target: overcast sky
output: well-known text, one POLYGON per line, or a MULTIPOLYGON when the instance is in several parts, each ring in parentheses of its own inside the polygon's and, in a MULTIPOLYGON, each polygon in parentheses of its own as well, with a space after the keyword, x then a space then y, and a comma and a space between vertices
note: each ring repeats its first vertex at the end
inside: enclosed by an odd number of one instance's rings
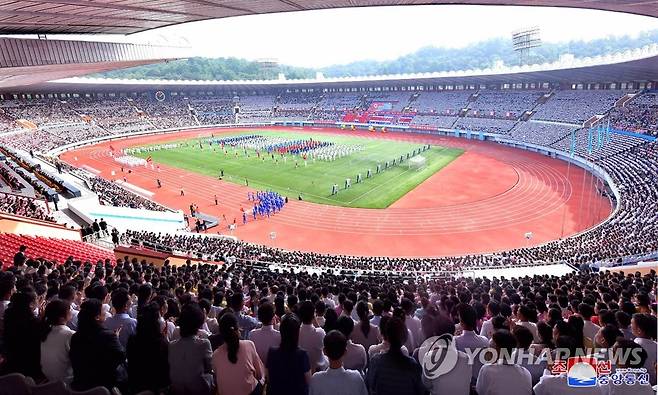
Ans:
POLYGON ((128 40, 151 40, 161 38, 189 42, 195 55, 210 57, 236 57, 254 60, 272 58, 284 64, 309 67, 319 67, 367 59, 383 60, 396 58, 414 51, 424 46, 459 47, 494 37, 509 37, 514 29, 540 26, 542 39, 547 42, 557 42, 573 40, 590 40, 611 35, 625 35, 658 28, 658 18, 591 10, 538 7, 469 6, 440 5, 436 6, 405 6, 354 8, 247 16, 183 24, 129 36, 128 40))

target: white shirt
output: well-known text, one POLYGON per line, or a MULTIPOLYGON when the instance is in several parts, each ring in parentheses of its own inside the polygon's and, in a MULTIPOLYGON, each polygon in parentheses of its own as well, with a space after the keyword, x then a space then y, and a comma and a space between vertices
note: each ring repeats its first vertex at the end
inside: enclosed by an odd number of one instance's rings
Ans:
POLYGON ((405 322, 406 325, 412 334, 414 343, 413 345, 414 349, 419 347, 425 339, 423 333, 420 319, 414 316, 407 316, 405 322))
MULTIPOLYGON (((453 369, 446 373, 434 379, 430 380, 423 373, 422 379, 425 386, 430 391, 432 395, 440 395, 444 394, 455 395, 468 395, 470 392, 470 385, 472 373, 472 367, 468 362, 468 358, 467 354, 461 351, 457 351, 457 361, 453 369)), ((418 355, 418 359, 422 362, 427 350, 426 348, 420 348, 418 355)))
POLYGON ((52 327, 45 341, 41 342, 41 353, 40 360, 43 373, 49 381, 63 381, 68 382, 72 379, 73 373, 69 356, 70 346, 70 341, 72 336, 75 332, 65 325, 58 325, 52 327))
POLYGON ((325 298, 322 299, 322 300, 325 304, 328 310, 329 309, 335 309, 336 305, 334 301, 334 300, 329 297, 325 298))
POLYGON ((252 330, 249 334, 249 339, 255 344, 256 350, 261 360, 265 363, 267 361, 267 357, 270 347, 279 347, 281 340, 280 332, 274 329, 272 325, 268 325, 260 328, 252 330))
POLYGON ((585 338, 589 338, 593 343, 595 338, 595 337, 599 330, 600 330, 600 326, 597 325, 588 320, 584 320, 583 333, 583 334, 585 338))
POLYGON ((494 331, 493 326, 492 320, 491 318, 489 319, 484 321, 481 326, 480 335, 485 337, 490 340, 494 331))
POLYGON ((354 329, 351 334, 350 338, 354 343, 361 344, 365 350, 369 350, 370 346, 378 344, 381 341, 379 328, 371 323, 367 338, 364 334, 361 328, 361 324, 357 323, 354 329))
POLYGON ((316 328, 311 324, 302 324, 300 329, 299 340, 299 347, 307 351, 312 371, 314 371, 319 368, 326 365, 323 355, 323 340, 326 332, 321 328, 316 328))
POLYGON ((479 353, 475 353, 476 348, 483 350, 489 347, 489 341, 486 337, 478 335, 473 331, 463 330, 461 335, 455 337, 454 339, 455 345, 458 351, 462 351, 468 354, 467 349, 472 350, 474 357, 472 376, 473 382, 477 378, 482 364, 479 357, 479 353))
POLYGON ((542 357, 538 357, 530 350, 525 350, 515 349, 511 356, 513 361, 530 372, 532 379, 532 384, 533 386, 538 383, 543 374, 544 371, 547 367, 547 363, 546 359, 542 357))
POLYGON ((364 373, 367 361, 367 357, 365 349, 362 345, 353 343, 351 340, 348 340, 346 351, 343 357, 343 366, 347 369, 356 370, 364 373))
POLYGON ((565 395, 569 394, 584 395, 601 395, 601 390, 598 386, 590 387, 583 387, 575 388, 568 386, 566 373, 555 376, 547 375, 542 376, 538 384, 533 387, 535 395, 565 395))
POLYGON ((368 395, 367 389, 360 373, 353 370, 347 370, 343 367, 336 369, 329 369, 325 371, 315 373, 312 377, 309 384, 309 395, 368 395))
POLYGON ((534 323, 527 321, 520 321, 516 323, 516 325, 525 327, 530 330, 533 336, 533 342, 537 343, 541 341, 538 334, 537 325, 534 323))
POLYGON ((649 374, 651 385, 656 385, 656 369, 655 365, 657 361, 658 357, 658 343, 652 340, 643 338, 635 338, 634 342, 640 345, 647 352, 648 356, 644 366, 647 370, 649 374))
POLYGON ((532 395, 532 381, 530 373, 523 367, 513 364, 494 363, 485 365, 481 368, 477 379, 476 388, 478 395, 507 395, 511 394, 518 395, 532 395))

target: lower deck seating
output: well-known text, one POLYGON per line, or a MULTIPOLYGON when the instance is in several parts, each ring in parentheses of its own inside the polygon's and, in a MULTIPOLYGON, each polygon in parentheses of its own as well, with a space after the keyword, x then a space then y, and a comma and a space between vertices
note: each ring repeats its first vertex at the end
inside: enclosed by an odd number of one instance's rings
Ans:
POLYGON ((114 260, 115 256, 112 252, 100 248, 80 241, 28 236, 4 233, 0 233, 0 262, 5 266, 10 266, 13 262, 13 257, 19 249, 21 245, 27 246, 26 255, 31 258, 42 258, 49 261, 55 261, 62 263, 71 256, 76 260, 94 262, 101 260, 109 259, 114 260))

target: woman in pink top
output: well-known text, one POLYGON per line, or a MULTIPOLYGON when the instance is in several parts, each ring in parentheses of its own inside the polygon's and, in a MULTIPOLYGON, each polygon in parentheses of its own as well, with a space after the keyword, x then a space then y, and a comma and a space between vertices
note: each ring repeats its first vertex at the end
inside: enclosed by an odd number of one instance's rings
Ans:
POLYGON ((246 340, 240 340, 239 328, 236 316, 232 312, 223 315, 219 322, 219 330, 225 342, 212 354, 212 363, 216 378, 218 395, 241 395, 262 394, 262 387, 261 381, 264 376, 264 366, 257 353, 253 342, 246 340))

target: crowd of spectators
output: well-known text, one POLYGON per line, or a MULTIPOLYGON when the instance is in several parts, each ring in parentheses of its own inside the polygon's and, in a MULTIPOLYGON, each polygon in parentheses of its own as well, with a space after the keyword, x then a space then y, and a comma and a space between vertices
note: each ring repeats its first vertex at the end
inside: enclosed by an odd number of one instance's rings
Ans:
POLYGON ((498 279, 479 278, 407 279, 395 276, 378 277, 267 270, 240 265, 194 264, 156 266, 129 258, 93 263, 68 260, 60 265, 20 254, 0 277, 0 372, 25 374, 38 383, 60 381, 79 391, 97 387, 116 388, 125 394, 168 391, 171 395, 248 394, 295 395, 340 393, 345 395, 506 394, 578 394, 582 389, 568 386, 566 372, 552 371, 557 362, 572 356, 589 355, 603 363, 611 359, 608 384, 601 379, 589 393, 608 394, 613 389, 640 395, 651 394, 656 381, 656 273, 641 274, 576 272, 562 276, 540 275, 498 279), (443 376, 424 375, 422 363, 430 349, 425 340, 439 335, 455 348, 455 367, 443 376), (624 368, 647 369, 648 374, 637 375, 633 383, 615 377, 624 368))
POLYGON ((119 185, 115 182, 106 180, 99 177, 91 177, 88 181, 92 191, 96 193, 101 203, 119 207, 128 207, 138 209, 143 209, 155 211, 170 211, 166 207, 127 190, 119 185))
POLYGON ((485 90, 481 90, 477 96, 477 99, 468 106, 471 111, 476 111, 484 116, 499 118, 519 118, 524 112, 532 109, 538 100, 545 92, 539 91, 535 91, 485 90))
POLYGON ((538 107, 533 119, 556 121, 577 124, 581 124, 592 116, 599 114, 605 114, 614 106, 615 102, 628 92, 619 90, 557 90, 547 102, 538 107))
POLYGON ((615 108, 610 112, 609 117, 611 121, 611 126, 617 129, 631 131, 639 133, 647 134, 651 136, 658 137, 658 93, 653 91, 636 95, 633 99, 622 107, 615 108))
POLYGON ((576 126, 571 126, 560 124, 549 123, 529 121, 521 121, 508 133, 513 139, 534 144, 545 146, 552 146, 552 144, 570 135, 572 131, 580 128, 576 126))
POLYGON ((22 216, 50 222, 55 222, 54 218, 49 213, 43 205, 44 204, 32 198, 11 194, 0 193, 0 211, 14 215, 22 216))
POLYGON ((413 96, 409 107, 421 114, 433 114, 456 115, 467 106, 469 97, 476 91, 426 91, 418 93, 414 98, 413 96))
POLYGON ((500 134, 507 134, 512 127, 517 123, 516 119, 505 119, 485 118, 463 117, 459 117, 454 125, 454 128, 464 130, 477 131, 500 134))
POLYGON ((21 191, 24 187, 23 183, 9 170, 6 164, 0 163, 0 181, 5 184, 13 191, 21 191))

